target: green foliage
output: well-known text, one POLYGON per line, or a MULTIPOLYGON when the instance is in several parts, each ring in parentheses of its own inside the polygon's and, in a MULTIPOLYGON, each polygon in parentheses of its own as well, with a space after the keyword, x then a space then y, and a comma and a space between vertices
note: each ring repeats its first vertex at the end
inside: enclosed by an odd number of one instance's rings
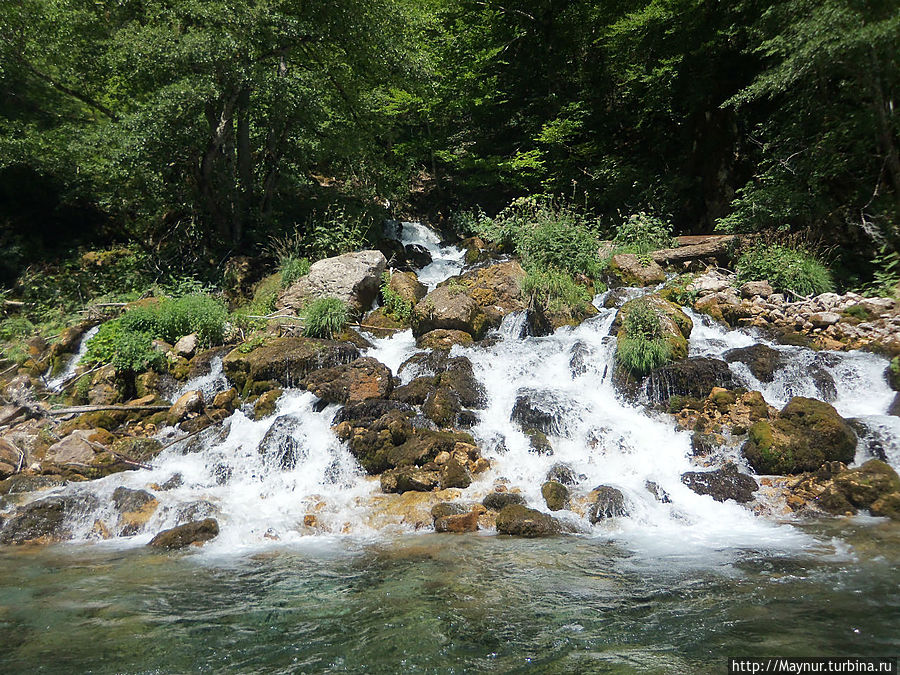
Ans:
POLYGON ((382 281, 380 291, 386 312, 392 316, 397 320, 405 323, 409 322, 412 316, 413 305, 390 288, 390 272, 385 271, 382 276, 382 281))
POLYGON ((154 304, 146 304, 132 309, 125 313, 121 319, 123 328, 130 332, 143 332, 173 344, 182 336, 197 332, 199 344, 206 346, 219 344, 223 341, 225 324, 228 315, 223 302, 217 298, 208 295, 196 294, 175 298, 165 298, 154 304))
POLYGON ((657 250, 672 247, 674 243, 671 224, 655 216, 643 212, 639 212, 631 215, 617 227, 614 241, 620 251, 629 253, 644 254, 657 250))
POLYGON ((821 261, 803 249, 776 244, 757 244, 742 254, 737 264, 736 269, 739 284, 749 281, 768 281, 776 291, 793 293, 800 296, 809 296, 831 291, 835 288, 830 271, 821 261))
POLYGON ((21 315, 15 315, 0 321, 0 341, 8 341, 25 338, 30 336, 34 333, 35 327, 33 323, 27 318, 21 315))
POLYGON ((150 333, 126 328, 122 319, 116 319, 102 324, 97 333, 88 344, 86 352, 81 362, 90 365, 111 364, 119 369, 134 372, 140 372, 150 367, 159 368, 164 364, 164 356, 152 346, 153 337, 150 333))
POLYGON ((577 309, 590 302, 591 298, 590 294, 584 286, 576 282, 570 274, 564 271, 552 267, 544 270, 529 269, 522 281, 522 291, 534 301, 537 301, 552 311, 560 311, 568 308, 577 309))
POLYGON ((687 287, 694 279, 694 275, 686 274, 678 277, 667 283, 660 293, 663 298, 681 306, 691 307, 698 296, 699 292, 694 290, 688 290, 687 287))
POLYGON ((281 288, 287 288, 300 278, 308 274, 310 269, 311 263, 307 258, 297 258, 293 256, 289 256, 280 260, 279 266, 281 288))
POLYGON ((301 314, 304 319, 304 336, 311 337, 329 339, 342 331, 348 322, 349 311, 346 303, 339 299, 330 297, 315 299, 304 307, 301 314))
POLYGON ((896 250, 890 250, 885 244, 871 262, 874 279, 860 290, 864 294, 870 296, 896 297, 900 284, 900 253, 896 250))
POLYGON ((248 354, 266 343, 266 335, 257 335, 252 338, 244 342, 238 347, 238 351, 243 354, 248 354))
POLYGON ((868 320, 870 316, 869 312, 862 305, 853 305, 844 310, 845 314, 851 317, 864 321, 868 320))
POLYGON ((623 319, 622 333, 617 342, 616 359, 618 366, 635 375, 641 376, 671 360, 671 348, 663 336, 660 315, 649 302, 634 302, 623 319))

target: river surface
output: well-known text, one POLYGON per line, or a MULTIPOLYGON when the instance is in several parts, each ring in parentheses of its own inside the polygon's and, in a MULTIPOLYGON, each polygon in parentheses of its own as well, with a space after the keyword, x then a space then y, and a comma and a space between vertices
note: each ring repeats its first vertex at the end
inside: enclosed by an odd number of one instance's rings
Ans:
MULTIPOLYGON (((556 514, 582 533, 540 540, 515 539, 488 533, 438 536, 427 528, 416 531, 401 516, 372 507, 379 488, 330 430, 337 406, 322 407, 310 392, 288 390, 273 415, 259 421, 237 411, 223 427, 167 449, 146 469, 61 489, 95 493, 103 506, 72 523, 77 541, 46 547, 0 548, 0 672, 328 672, 341 673, 586 672, 724 672, 727 656, 897 655, 900 643, 900 524, 866 516, 806 523, 764 502, 756 510, 694 494, 680 480, 681 473, 701 468, 691 456, 690 435, 677 429, 670 418, 621 399, 611 383, 614 340, 608 333, 616 311, 610 307, 576 328, 537 338, 523 335, 524 315, 510 315, 484 344, 452 351, 470 359, 486 395, 471 431, 493 465, 462 493, 462 501, 479 501, 499 480, 522 493, 533 508, 545 509, 539 488, 553 465, 564 463, 577 475, 582 493, 601 483, 617 487, 626 497, 628 516, 592 525, 572 511, 556 514), (119 485, 139 490, 177 477, 179 486, 156 494, 161 506, 140 534, 103 541, 93 540, 97 521, 116 522, 110 494, 119 485), (201 549, 163 555, 144 546, 154 533, 183 521, 186 517, 216 516, 222 533, 201 549), (510 420, 513 404, 524 391, 552 415, 551 454, 535 454, 521 428, 510 420), (285 469, 257 448, 288 442, 296 449, 297 466, 285 469), (662 501, 646 488, 650 480, 670 497, 662 501), (315 529, 302 521, 314 512, 315 529)), ((858 463, 876 455, 900 467, 900 419, 885 415, 893 395, 882 376, 887 360, 867 353, 821 353, 773 344, 749 331, 729 330, 692 313, 691 355, 721 357, 727 350, 762 342, 782 352, 786 365, 771 382, 761 383, 740 363, 730 364, 735 377, 779 408, 796 394, 829 400, 842 415, 859 420, 858 463)), ((435 261, 420 273, 429 288, 463 269, 463 254, 419 224, 405 223, 400 238, 427 248, 435 261)), ((410 330, 374 342, 367 354, 384 362, 405 384, 423 371, 401 365, 418 350, 410 330)), ((210 396, 228 386, 217 358, 210 373, 183 386, 210 396)), ((736 440, 719 448, 704 466, 714 468, 731 459, 747 471, 736 440)))

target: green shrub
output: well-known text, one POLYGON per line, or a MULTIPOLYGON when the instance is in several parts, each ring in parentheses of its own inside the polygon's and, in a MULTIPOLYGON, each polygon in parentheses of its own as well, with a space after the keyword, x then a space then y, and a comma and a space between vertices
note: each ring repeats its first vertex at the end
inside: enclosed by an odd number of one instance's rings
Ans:
POLYGON ((671 224, 655 216, 643 212, 639 212, 629 216, 625 221, 618 226, 614 239, 618 252, 644 254, 657 250, 671 247, 674 243, 671 224))
POLYGON ((35 326, 29 319, 20 315, 7 318, 0 322, 0 340, 7 341, 24 338, 33 334, 35 330, 35 326))
POLYGON ((155 305, 150 304, 135 308, 125 313, 121 319, 123 327, 127 332, 141 332, 150 334, 153 338, 157 338, 173 343, 183 336, 197 332, 199 344, 206 346, 219 344, 223 341, 225 325, 228 315, 223 302, 212 296, 200 294, 193 294, 174 299, 165 298, 155 305))
POLYGON ((382 281, 380 290, 386 312, 399 321, 403 322, 407 322, 411 319, 413 307, 412 303, 402 297, 390 288, 390 272, 384 272, 382 276, 382 281))
POLYGON ((800 296, 810 296, 832 291, 834 287, 832 276, 827 267, 810 253, 802 249, 776 244, 756 244, 742 255, 737 264, 736 269, 739 284, 749 281, 768 281, 776 291, 793 293, 800 296))
POLYGON ((311 302, 303 308, 302 313, 304 320, 304 336, 311 337, 329 339, 336 333, 341 332, 348 322, 349 313, 347 304, 338 298, 319 298, 311 302))
POLYGON ((571 275, 564 271, 552 268, 540 271, 532 268, 528 270, 521 284, 523 292, 532 299, 552 311, 560 311, 566 308, 576 309, 591 301, 591 296, 587 288, 577 283, 571 275))
POLYGON ((698 296, 698 291, 694 290, 688 290, 687 287, 694 279, 694 275, 686 274, 678 277, 667 283, 665 287, 660 291, 660 295, 665 299, 682 306, 692 307, 698 296))
POLYGON ((308 274, 311 266, 309 259, 305 258, 298 258, 294 256, 288 256, 279 261, 280 283, 282 288, 286 288, 291 285, 300 278, 308 274))
POLYGON ((592 278, 599 276, 601 270, 597 256, 598 241, 595 235, 584 226, 563 220, 556 221, 548 220, 523 229, 516 248, 526 268, 544 269, 554 267, 572 274, 582 273, 592 278))
POLYGON ((860 292, 868 296, 877 296, 894 297, 900 287, 900 252, 889 249, 885 244, 871 262, 874 272, 872 281, 861 288, 860 292))
POLYGON ((111 364, 118 369, 139 372, 151 367, 160 368, 164 362, 164 356, 152 347, 153 336, 146 332, 130 330, 126 328, 122 319, 116 319, 102 324, 97 333, 90 341, 81 363, 90 365, 111 364))
POLYGON ((358 250, 365 245, 378 220, 372 211, 365 209, 354 211, 342 206, 331 204, 322 213, 314 212, 301 224, 294 225, 293 230, 279 237, 271 237, 267 248, 268 252, 280 262, 290 258, 316 260, 358 250))
POLYGON ((655 368, 667 363, 672 358, 671 349, 663 335, 660 315, 649 302, 635 302, 630 308, 623 320, 622 333, 617 342, 616 359, 618 366, 635 375, 643 376, 655 368))

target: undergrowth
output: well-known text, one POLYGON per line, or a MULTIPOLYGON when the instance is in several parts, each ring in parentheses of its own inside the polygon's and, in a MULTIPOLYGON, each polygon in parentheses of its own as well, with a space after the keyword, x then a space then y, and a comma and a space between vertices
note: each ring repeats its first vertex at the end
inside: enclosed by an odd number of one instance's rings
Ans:
POLYGON ((824 263, 804 249, 778 244, 766 244, 758 243, 743 253, 736 266, 737 278, 738 283, 753 281, 768 281, 777 292, 789 292, 803 297, 816 295, 834 290, 834 283, 831 273, 824 263))

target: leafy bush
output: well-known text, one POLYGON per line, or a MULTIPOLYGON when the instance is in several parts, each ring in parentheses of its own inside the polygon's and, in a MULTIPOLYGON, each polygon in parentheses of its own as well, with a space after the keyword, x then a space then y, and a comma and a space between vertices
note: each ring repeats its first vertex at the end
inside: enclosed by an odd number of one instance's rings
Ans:
POLYGON ((341 332, 348 322, 349 313, 347 304, 338 298, 319 298, 311 302, 303 308, 302 315, 305 321, 304 326, 304 336, 329 339, 336 333, 341 332))
POLYGON ((671 348, 664 338, 661 325, 661 317, 649 302, 635 302, 624 317, 622 330, 624 334, 618 339, 616 355, 617 364, 633 374, 641 376, 671 360, 671 348))
POLYGON ((280 283, 282 288, 286 288, 291 285, 300 278, 308 274, 311 266, 309 259, 305 258, 298 258, 294 256, 288 256, 279 261, 280 283))
POLYGON ((397 320, 403 322, 407 322, 411 319, 413 307, 412 303, 402 297, 390 288, 390 272, 384 272, 382 276, 382 282, 380 290, 386 312, 393 316, 397 320))
POLYGON ((883 246, 871 262, 875 274, 872 282, 862 287, 861 292, 869 296, 879 296, 894 297, 900 285, 900 252, 889 250, 887 246, 883 246))
POLYGON ((793 293, 800 296, 810 296, 834 290, 833 278, 827 267, 810 253, 802 249, 776 244, 756 244, 742 255, 737 264, 736 269, 739 284, 749 281, 768 281, 776 291, 793 293))
POLYGON ((673 246, 672 225, 655 216, 643 212, 639 212, 629 216, 617 229, 614 239, 615 244, 620 252, 643 254, 673 246))
POLYGON ((22 338, 29 336, 34 332, 35 328, 34 324, 26 317, 20 315, 7 318, 0 322, 0 340, 7 341, 22 338))
POLYGON ((295 225, 292 231, 278 237, 272 237, 267 248, 269 253, 281 262, 291 259, 299 260, 305 258, 316 260, 358 250, 365 245, 377 221, 374 215, 366 209, 358 212, 351 211, 342 206, 329 205, 321 214, 314 212, 301 224, 295 225))
POLYGON ((161 367, 164 362, 164 356, 152 347, 153 336, 147 332, 130 330, 125 327, 122 318, 103 323, 96 334, 88 343, 86 352, 81 362, 89 365, 112 364, 118 369, 139 372, 151 367, 161 367))
POLYGON ((577 283, 571 275, 564 271, 553 268, 543 270, 529 269, 522 283, 522 291, 534 301, 537 301, 552 311, 560 311, 566 308, 577 308, 591 301, 591 295, 583 285, 577 283))
POLYGON ((154 337, 173 343, 183 336, 197 332, 199 344, 207 346, 221 343, 224 336, 225 323, 228 315, 223 302, 212 296, 200 294, 194 294, 174 299, 165 298, 155 305, 149 304, 135 308, 125 313, 121 320, 123 327, 126 331, 147 333, 154 337))

